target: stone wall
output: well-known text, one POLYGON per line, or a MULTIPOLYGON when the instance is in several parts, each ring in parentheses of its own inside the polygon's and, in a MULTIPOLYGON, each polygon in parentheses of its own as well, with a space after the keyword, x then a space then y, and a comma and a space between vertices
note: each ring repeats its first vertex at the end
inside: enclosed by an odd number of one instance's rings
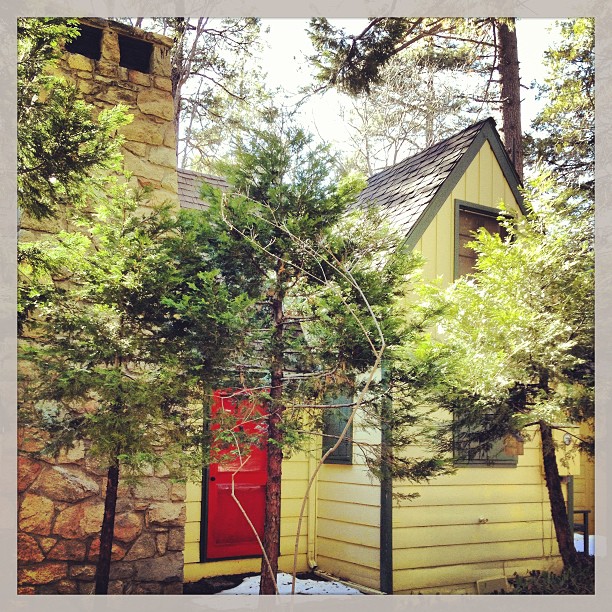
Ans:
MULTIPOLYGON (((19 510, 18 523, 19 594, 93 594, 95 567, 99 552, 99 534, 104 510, 105 474, 87 454, 85 442, 63 453, 55 460, 34 460, 30 453, 42 447, 42 441, 35 431, 20 429, 18 475, 19 510)), ((109 589, 109 594, 180 594, 182 590, 185 508, 185 484, 170 482, 165 471, 152 471, 134 484, 120 483, 118 497, 109 589)))
MULTIPOLYGON (((99 551, 99 535, 103 515, 106 473, 88 454, 86 442, 62 454, 56 459, 35 459, 32 453, 43 446, 37 431, 20 429, 18 445, 18 592, 24 594, 84 594, 93 592, 95 567, 99 551)), ((174 115, 170 76, 170 39, 104 20, 88 18, 85 23, 102 29, 101 58, 96 60, 77 54, 65 53, 56 70, 76 85, 86 101, 99 109, 124 103, 135 120, 122 130, 126 139, 123 150, 126 168, 133 173, 132 181, 139 185, 153 187, 151 202, 171 201, 178 207, 174 115), (151 42, 153 47, 149 74, 120 66, 119 34, 151 42)), ((185 510, 185 485, 170 481, 167 471, 152 470, 134 485, 120 480, 109 590, 111 594, 182 593, 185 510)), ((20 240, 27 240, 66 226, 66 219, 40 223, 23 218, 20 240)))

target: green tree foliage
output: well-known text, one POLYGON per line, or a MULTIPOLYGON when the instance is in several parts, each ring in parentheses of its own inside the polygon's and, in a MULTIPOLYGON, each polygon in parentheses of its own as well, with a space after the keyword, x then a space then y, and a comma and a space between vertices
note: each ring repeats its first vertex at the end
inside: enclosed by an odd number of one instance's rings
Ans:
MULTIPOLYGON (((545 474, 559 547, 565 564, 570 565, 576 562, 556 461, 552 430, 568 425, 594 422, 594 258, 592 213, 577 202, 555 195, 553 179, 547 178, 536 182, 532 200, 538 207, 526 217, 504 223, 509 234, 504 239, 481 230, 471 245, 478 253, 477 274, 459 279, 448 291, 450 310, 441 325, 444 341, 450 348, 448 389, 441 395, 441 403, 454 417, 442 428, 449 434, 441 439, 441 447, 451 451, 459 438, 468 454, 490 449, 493 442, 507 435, 520 436, 527 426, 537 425, 541 434, 545 474)), ((574 447, 593 453, 592 439, 574 439, 574 447)))
POLYGON ((310 58, 317 71, 317 78, 322 84, 336 86, 352 94, 369 93, 372 85, 378 85, 381 80, 381 68, 394 56, 420 41, 433 36, 447 34, 456 28, 455 20, 444 18, 379 18, 371 19, 359 34, 351 35, 335 27, 325 18, 312 18, 309 33, 317 54, 310 58))
POLYGON ((554 172, 562 184, 579 191, 592 200, 594 193, 594 178, 595 142, 594 119, 595 102, 594 91, 595 82, 594 49, 594 18, 582 18, 558 22, 562 38, 558 44, 546 52, 545 61, 549 74, 540 88, 539 98, 546 104, 531 126, 538 131, 527 140, 527 154, 532 164, 541 163, 546 168, 554 172))
POLYGON ((93 213, 74 219, 77 231, 61 233, 35 246, 46 254, 47 266, 32 277, 32 264, 23 263, 20 272, 30 276, 32 291, 39 296, 27 322, 20 349, 21 393, 19 410, 20 424, 33 426, 49 435, 43 454, 53 454, 81 439, 90 443, 90 453, 109 469, 100 557, 96 574, 96 593, 107 592, 119 471, 137 476, 144 466, 164 461, 174 473, 184 477, 186 468, 201 469, 200 455, 202 406, 205 386, 214 366, 225 358, 224 348, 239 331, 239 315, 247 304, 243 295, 229 290, 209 263, 196 238, 193 219, 175 221, 167 207, 138 213, 138 201, 125 184, 110 178, 106 192, 92 205, 93 213))
MULTIPOLYGON (((222 172, 232 186, 229 195, 210 188, 203 195, 213 204, 205 214, 211 224, 211 255, 229 284, 249 279, 249 289, 258 301, 251 324, 243 333, 247 343, 235 366, 234 385, 270 390, 260 396, 264 403, 268 432, 268 479, 260 593, 272 594, 278 565, 281 467, 283 457, 299 448, 313 434, 320 435, 324 411, 331 408, 329 397, 361 397, 360 405, 371 414, 372 426, 380 428, 381 396, 371 378, 383 359, 390 357, 391 347, 401 344, 409 336, 400 298, 404 296, 419 263, 415 257, 395 250, 401 239, 388 229, 374 210, 348 213, 348 207, 363 186, 363 179, 351 175, 337 182, 331 173, 333 160, 324 146, 312 146, 310 136, 283 122, 271 124, 244 138, 231 163, 224 163, 222 172)), ((430 459, 427 463, 416 461, 411 466, 404 462, 401 476, 421 480, 442 470, 442 462, 430 459)), ((371 468, 380 470, 381 448, 365 449, 371 468)))
POLYGON ((316 70, 316 78, 321 84, 320 89, 335 87, 352 95, 372 92, 372 86, 381 85, 383 78, 383 69, 392 58, 428 42, 432 58, 442 67, 456 66, 460 62, 484 78, 486 94, 481 102, 495 102, 500 105, 504 143, 522 178, 522 139, 520 115, 520 85, 516 37, 513 18, 400 18, 372 18, 359 34, 351 34, 332 26, 327 18, 312 18, 309 33, 316 52, 310 59, 316 70), (496 70, 500 79, 492 78, 496 70))
POLYGON ((18 23, 18 97, 17 101, 18 147, 17 153, 18 165, 18 204, 20 211, 38 219, 49 218, 56 214, 59 206, 83 204, 92 181, 91 174, 96 169, 117 170, 119 166, 117 128, 127 121, 124 110, 120 108, 102 111, 95 120, 92 114, 92 107, 79 100, 76 89, 59 77, 49 75, 49 70, 61 53, 60 41, 73 39, 76 34, 76 21, 56 18, 19 18, 18 23))

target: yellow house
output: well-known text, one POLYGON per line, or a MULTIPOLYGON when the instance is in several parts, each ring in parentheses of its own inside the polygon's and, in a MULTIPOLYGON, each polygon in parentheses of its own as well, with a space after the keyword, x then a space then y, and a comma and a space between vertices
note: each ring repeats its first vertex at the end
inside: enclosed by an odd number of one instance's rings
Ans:
MULTIPOLYGON (((314 570, 384 593, 478 593, 500 588, 516 572, 560 567, 537 434, 523 444, 459 468, 456 474, 438 478, 422 486, 377 481, 369 473, 356 442, 381 443, 381 432, 364 428, 356 416, 351 439, 341 446, 320 469, 309 495, 298 545, 297 571, 314 570), (419 493, 418 499, 398 503, 392 500, 395 493, 419 493)), ((518 177, 504 149, 492 119, 484 120, 371 177, 359 202, 374 201, 387 211, 390 219, 405 231, 407 245, 425 255, 425 276, 431 279, 441 276, 446 283, 471 269, 475 254, 464 245, 479 226, 495 229, 501 201, 511 210, 524 212, 518 177)), ((204 472, 202 484, 188 485, 184 578, 187 583, 209 576, 259 571, 259 557, 226 558, 209 554, 212 517, 210 472, 204 472)), ((296 528, 306 486, 322 451, 313 444, 311 451, 283 462, 280 570, 292 571, 296 528)), ((178 170, 179 198, 183 207, 204 206, 197 196, 202 179, 221 185, 219 178, 178 170)), ((580 508, 593 509, 593 498, 590 478, 578 480, 580 508)), ((570 460, 568 468, 560 467, 570 487, 581 472, 578 462, 570 460)))
MULTIPOLYGON (((557 565, 558 559, 537 435, 521 449, 509 449, 495 460, 459 468, 457 474, 436 479, 427 485, 409 486, 377 481, 369 473, 356 445, 347 440, 319 471, 308 497, 298 545, 297 571, 313 569, 384 593, 471 593, 489 590, 514 573, 557 565), (391 500, 396 492, 420 493, 418 500, 397 504, 391 500)), ((479 123, 372 177, 360 200, 376 200, 405 231, 407 244, 426 256, 425 275, 451 280, 471 267, 470 252, 463 247, 472 228, 494 223, 499 202, 516 211, 522 206, 518 180, 491 119, 479 123)), ((125 163, 137 185, 154 187, 154 201, 172 201, 184 207, 200 208, 199 187, 203 180, 223 187, 224 180, 176 168, 170 61, 171 39, 106 20, 82 20, 81 36, 66 52, 57 68, 94 107, 103 108, 122 102, 128 106, 135 120, 123 129, 125 163)), ((123 485, 113 561, 112 593, 178 593, 183 582, 195 582, 203 577, 259 571, 261 558, 235 541, 237 534, 231 528, 222 534, 217 522, 219 494, 213 485, 224 477, 214 466, 204 472, 201 482, 184 487, 156 470, 145 476, 141 485, 123 485)), ((25 434, 19 445, 19 578, 21 593, 90 593, 96 554, 95 541, 103 510, 103 477, 89 463, 84 444, 51 462, 40 462, 30 455, 39 448, 25 434)), ((314 442, 310 452, 294 456, 283 464, 280 557, 280 570, 292 571, 296 529, 304 495, 321 455, 321 444, 314 442)), ((567 470, 568 496, 582 509, 593 511, 592 465, 582 470, 573 462, 567 470)), ((365 428, 357 415, 351 436, 354 441, 381 444, 381 431, 365 428)), ((20 239, 30 239, 51 229, 32 222, 22 225, 20 239)), ((254 476, 251 484, 254 491, 262 488, 254 476)))

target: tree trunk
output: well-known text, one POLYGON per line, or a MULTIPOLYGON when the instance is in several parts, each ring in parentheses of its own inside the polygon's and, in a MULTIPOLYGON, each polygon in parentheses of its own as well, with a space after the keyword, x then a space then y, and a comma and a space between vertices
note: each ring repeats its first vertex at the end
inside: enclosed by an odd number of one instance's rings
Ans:
POLYGON ((172 93, 174 104, 174 115, 173 119, 176 137, 177 146, 178 148, 179 136, 180 104, 181 96, 181 91, 180 84, 183 77, 184 65, 184 40, 186 29, 186 19, 182 17, 175 18, 174 46, 173 47, 174 55, 172 59, 171 72, 172 93))
POLYGON ((107 482, 105 500, 104 514, 100 537, 100 544, 99 557, 96 568, 95 579, 95 594, 107 594, 108 590, 112 548, 114 536, 114 529, 119 476, 119 466, 118 463, 109 467, 107 475, 107 482))
POLYGON ((503 139, 507 151, 522 182, 523 178, 523 157, 520 100, 520 78, 515 21, 512 17, 511 24, 496 22, 496 27, 498 35, 498 45, 499 57, 498 68, 500 79, 502 106, 503 139))
POLYGON ((539 425, 542 443, 542 451, 545 480, 549 495, 553 523, 561 557, 565 568, 578 564, 578 556, 574 545, 560 479, 551 427, 541 420, 539 425))
POLYGON ((283 455, 282 448, 282 432, 279 427, 284 407, 282 405, 283 385, 283 300, 281 292, 277 292, 272 302, 272 310, 274 322, 273 345, 273 354, 271 372, 271 399, 268 411, 267 483, 266 489, 264 533, 262 544, 268 560, 262 559, 260 582, 260 595, 276 594, 275 582, 278 572, 278 560, 280 545, 281 480, 283 455))

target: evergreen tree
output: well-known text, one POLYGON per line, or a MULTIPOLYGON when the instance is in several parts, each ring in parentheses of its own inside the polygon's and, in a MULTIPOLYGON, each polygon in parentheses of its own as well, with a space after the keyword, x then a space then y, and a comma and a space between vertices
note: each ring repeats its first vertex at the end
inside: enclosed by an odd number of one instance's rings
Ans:
POLYGON ((92 206, 94 213, 73 219, 78 231, 61 233, 36 245, 47 256, 47 266, 32 278, 32 265, 23 262, 21 273, 30 275, 33 292, 39 296, 26 323, 19 354, 21 371, 19 415, 20 425, 31 425, 48 434, 48 443, 42 453, 52 455, 82 439, 90 442, 90 452, 108 471, 95 593, 107 593, 118 486, 120 473, 137 476, 145 466, 164 461, 181 478, 190 465, 200 470, 201 409, 194 409, 194 402, 204 403, 204 386, 213 366, 223 361, 230 338, 238 337, 239 315, 247 305, 241 292, 231 293, 207 261, 201 245, 195 241, 194 220, 175 221, 166 206, 147 213, 138 212, 138 201, 125 184, 111 180, 106 192, 92 206))
POLYGON ((482 74, 494 97, 486 96, 485 101, 495 101, 501 106, 503 142, 521 178, 523 169, 522 137, 520 115, 520 85, 516 36, 514 18, 392 18, 372 18, 359 34, 352 35, 333 27, 327 18, 312 18, 309 33, 317 54, 309 58, 317 70, 317 77, 322 89, 333 86, 352 94, 370 93, 372 87, 381 83, 382 69, 393 57, 426 41, 430 41, 441 50, 441 56, 452 62, 458 57, 471 56, 470 66, 482 74), (496 97, 493 75, 494 71, 499 72, 499 91, 496 97))
MULTIPOLYGON (((507 232, 506 239, 480 231, 471 245, 478 252, 475 277, 462 277, 447 291, 451 309, 441 324, 444 341, 450 349, 449 385, 441 395, 441 404, 450 410, 453 419, 442 427, 448 433, 440 447, 457 452, 458 445, 468 460, 480 452, 489 450, 494 442, 509 435, 520 438, 527 427, 537 426, 540 434, 545 479, 549 494, 553 523, 563 562, 567 567, 578 562, 571 534, 557 464, 553 430, 585 422, 592 424, 594 416, 594 258, 592 213, 580 203, 555 194, 553 181, 549 178, 537 181, 533 201, 538 207, 525 218, 504 222, 507 232)), ((574 447, 592 454, 594 440, 574 438, 574 447)))
POLYGON ((118 170, 120 166, 119 142, 116 138, 116 129, 126 122, 125 109, 118 108, 102 111, 95 120, 92 114, 92 107, 79 99, 77 90, 60 77, 52 76, 49 71, 61 53, 60 43, 75 37, 77 33, 76 21, 56 18, 19 18, 18 23, 18 45, 17 150, 18 170, 17 183, 19 211, 38 219, 50 218, 56 214, 59 207, 84 203, 93 181, 93 170, 118 170))
POLYGON ((594 94, 595 77, 594 54, 594 21, 591 17, 558 22, 562 37, 560 43, 546 52, 545 63, 550 72, 540 89, 539 99, 547 102, 531 126, 537 131, 527 139, 527 154, 531 165, 541 164, 547 169, 554 172, 560 181, 570 189, 578 190, 583 196, 592 200, 594 196, 595 133, 594 126, 595 99, 594 94))
MULTIPOLYGON (((381 428, 381 392, 375 390, 374 373, 406 335, 405 317, 401 311, 401 301, 418 263, 415 257, 403 253, 391 254, 401 240, 387 229, 375 212, 359 211, 347 216, 347 208, 364 184, 353 176, 335 184, 331 175, 332 160, 324 146, 312 147, 310 139, 300 129, 272 124, 265 129, 257 130, 242 142, 231 163, 224 164, 222 171, 233 188, 228 195, 213 189, 205 190, 205 198, 213 203, 206 216, 211 224, 211 254, 229 284, 251 278, 249 290, 259 303, 249 327, 243 333, 247 343, 235 367, 234 384, 250 389, 270 389, 259 396, 265 407, 263 418, 267 425, 267 489, 260 594, 274 593, 278 565, 282 460, 313 433, 320 435, 324 411, 331 408, 329 399, 340 395, 355 398, 348 403, 353 409, 345 430, 345 434, 358 406, 369 412, 374 427, 381 428)), ((420 480, 443 470, 443 462, 436 457, 423 462, 400 462, 404 469, 402 476, 420 480)), ((381 451, 374 449, 367 462, 380 472, 381 451)), ((341 442, 339 438, 328 454, 341 442)))
POLYGON ((457 85, 457 78, 467 71, 468 56, 460 54, 452 58, 443 53, 437 53, 430 41, 422 46, 413 48, 391 58, 380 71, 381 81, 368 93, 359 94, 351 99, 351 105, 343 119, 350 129, 353 153, 345 164, 350 168, 356 168, 370 176, 377 170, 393 165, 476 122, 483 107, 470 102, 474 98, 484 99, 486 95, 485 86, 480 79, 464 79, 460 89, 457 85))

